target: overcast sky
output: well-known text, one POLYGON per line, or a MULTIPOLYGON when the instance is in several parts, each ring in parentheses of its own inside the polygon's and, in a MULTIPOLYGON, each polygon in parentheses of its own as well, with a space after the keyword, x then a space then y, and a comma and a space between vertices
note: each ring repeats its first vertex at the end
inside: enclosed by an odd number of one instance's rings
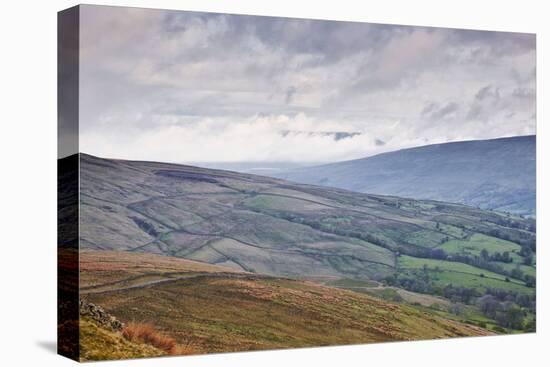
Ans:
POLYGON ((81 10, 80 150, 97 156, 177 162, 220 161, 270 161, 325 162, 358 158, 400 148, 451 141, 535 134, 535 35, 527 34, 381 25, 359 23, 108 7, 83 6, 81 10))

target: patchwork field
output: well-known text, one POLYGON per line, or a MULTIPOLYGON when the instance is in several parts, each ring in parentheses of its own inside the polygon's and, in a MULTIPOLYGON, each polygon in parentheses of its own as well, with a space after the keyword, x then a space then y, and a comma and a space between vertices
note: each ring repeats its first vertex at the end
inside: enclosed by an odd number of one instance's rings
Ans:
POLYGON ((450 254, 470 254, 479 256, 482 250, 486 250, 489 254, 493 254, 497 252, 505 252, 516 253, 521 250, 521 246, 513 242, 493 237, 478 233, 474 233, 470 238, 463 240, 454 239, 437 246, 439 248, 450 254))
MULTIPOLYGON (((473 208, 461 205, 364 194, 331 188, 296 184, 276 179, 233 172, 170 164, 101 159, 81 153, 81 208, 82 212, 81 245, 90 249, 156 253, 216 264, 254 273, 303 279, 322 276, 363 280, 381 280, 397 272, 398 254, 419 258, 426 258, 458 255, 478 258, 483 248, 491 254, 508 251, 516 265, 524 262, 519 250, 526 246, 534 247, 536 237, 533 220, 473 208)), ((514 279, 509 265, 498 263, 489 270, 514 279)), ((444 260, 462 262, 466 260, 448 258, 444 260)), ((526 270, 525 274, 532 274, 535 268, 526 270)), ((522 279, 516 279, 515 283, 521 284, 522 279)))

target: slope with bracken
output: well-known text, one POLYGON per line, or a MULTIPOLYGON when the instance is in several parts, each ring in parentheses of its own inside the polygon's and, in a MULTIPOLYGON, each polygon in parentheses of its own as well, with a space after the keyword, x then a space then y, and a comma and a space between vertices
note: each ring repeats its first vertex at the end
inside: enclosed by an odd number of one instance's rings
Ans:
POLYGON ((284 278, 258 275, 228 268, 158 255, 110 251, 82 251, 81 256, 81 297, 101 306, 123 322, 154 323, 158 330, 198 353, 220 352, 392 341, 455 337, 460 336, 491 335, 487 330, 443 318, 408 306, 389 303, 373 297, 345 290, 322 286, 314 283, 284 278))

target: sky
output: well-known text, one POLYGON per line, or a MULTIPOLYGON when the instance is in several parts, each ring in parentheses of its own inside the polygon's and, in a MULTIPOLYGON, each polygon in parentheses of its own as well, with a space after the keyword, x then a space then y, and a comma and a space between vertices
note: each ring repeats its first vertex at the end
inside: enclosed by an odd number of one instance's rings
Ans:
POLYGON ((80 151, 103 157, 178 162, 329 162, 360 158, 403 148, 443 142, 534 134, 536 127, 536 43, 534 34, 481 31, 207 13, 96 6, 81 6, 80 22, 80 151))

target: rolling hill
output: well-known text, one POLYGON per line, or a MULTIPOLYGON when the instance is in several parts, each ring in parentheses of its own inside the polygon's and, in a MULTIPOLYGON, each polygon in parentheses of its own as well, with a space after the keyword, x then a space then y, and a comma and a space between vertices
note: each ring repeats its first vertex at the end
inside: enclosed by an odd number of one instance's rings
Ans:
POLYGON ((530 216, 535 216, 536 198, 536 136, 521 136, 509 138, 457 142, 424 146, 385 153, 366 158, 311 167, 297 168, 279 172, 266 172, 266 174, 296 182, 334 187, 360 192, 460 203, 485 209, 492 209, 530 216))
MULTIPOLYGON (((297 184, 268 177, 164 163, 102 159, 81 153, 80 160, 80 247, 89 249, 155 253, 215 264, 253 273, 302 279, 338 279, 381 280, 401 272, 411 275, 410 269, 401 270, 399 257, 426 258, 442 262, 439 268, 454 273, 443 263, 457 261, 473 266, 478 275, 488 273, 480 281, 480 286, 510 288, 511 284, 526 293, 533 293, 535 289, 527 287, 522 274, 512 274, 504 269, 509 264, 499 260, 500 253, 507 252, 518 262, 523 263, 526 249, 535 250, 535 221, 457 204, 358 193, 334 188, 297 184), (487 249, 488 258, 480 262, 476 252, 468 253, 470 246, 487 249), (502 275, 490 276, 494 272, 502 275)), ((527 268, 535 270, 531 263, 527 268)))
MULTIPOLYGON (((219 266, 152 254, 109 251, 81 251, 81 297, 102 307, 123 322, 153 323, 160 332, 175 339, 177 343, 197 353, 205 353, 347 344, 488 335, 493 333, 481 328, 451 320, 405 305, 390 303, 367 295, 292 279, 259 275, 219 266)), ((84 320, 86 346, 94 351, 107 340, 115 340, 123 346, 115 351, 127 358, 146 356, 152 352, 135 345, 127 346, 128 342, 111 332, 95 333, 88 321, 84 320)))
MULTIPOLYGON (((80 153, 79 208, 79 297, 101 307, 123 323, 152 324, 159 333, 173 339, 179 350, 189 354, 439 338, 535 330, 535 220, 458 204, 360 193, 336 188, 294 183, 276 178, 176 164, 106 159, 80 153)), ((96 332, 94 326, 81 317, 81 332, 87 333, 87 359, 104 358, 100 346, 108 340, 116 340, 121 356, 144 356, 157 351, 126 343, 118 333, 96 332)), ((72 259, 74 250, 69 248, 62 252, 72 259)))

